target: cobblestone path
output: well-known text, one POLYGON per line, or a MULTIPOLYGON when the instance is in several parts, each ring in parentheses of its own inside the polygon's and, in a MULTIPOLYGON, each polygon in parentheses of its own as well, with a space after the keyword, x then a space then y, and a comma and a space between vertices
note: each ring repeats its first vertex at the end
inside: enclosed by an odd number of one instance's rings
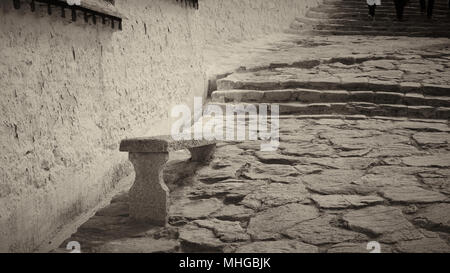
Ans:
POLYGON ((213 162, 202 166, 189 161, 188 153, 177 154, 177 159, 170 162, 165 172, 165 179, 171 191, 170 223, 165 229, 134 223, 129 217, 126 191, 115 197, 112 202, 85 223, 55 251, 63 251, 68 241, 79 241, 83 252, 366 252, 368 242, 375 241, 381 245, 381 252, 450 252, 450 129, 448 121, 450 114, 450 43, 448 39, 368 36, 305 36, 287 35, 282 39, 248 51, 249 45, 241 51, 236 46, 234 55, 210 56, 210 60, 224 60, 224 67, 241 67, 237 70, 226 70, 212 82, 218 88, 211 95, 211 104, 218 105, 276 103, 280 105, 280 149, 276 152, 261 152, 259 141, 229 142, 220 143, 213 162))
POLYGON ((157 228, 133 223, 128 217, 127 193, 117 196, 108 207, 99 211, 69 239, 79 241, 84 251, 103 252, 334 252, 366 252, 367 242, 374 241, 381 243, 381 252, 450 252, 450 150, 450 129, 447 122, 435 120, 377 119, 360 116, 300 117, 286 116, 281 119, 281 146, 279 152, 260 152, 259 142, 221 143, 214 160, 207 166, 198 166, 186 159, 170 163, 165 176, 172 191, 169 227, 157 228))
POLYGON ((433 37, 450 37, 450 33, 449 29, 450 25, 449 6, 448 0, 435 0, 432 20, 427 19, 425 12, 421 12, 420 4, 420 0, 411 0, 406 6, 404 10, 404 21, 400 22, 396 21, 396 15, 394 1, 390 0, 382 1, 380 6, 376 8, 375 21, 368 17, 368 9, 365 1, 353 0, 324 0, 320 6, 312 8, 307 12, 306 16, 297 18, 290 28, 293 33, 320 35, 381 35, 396 36, 433 37))

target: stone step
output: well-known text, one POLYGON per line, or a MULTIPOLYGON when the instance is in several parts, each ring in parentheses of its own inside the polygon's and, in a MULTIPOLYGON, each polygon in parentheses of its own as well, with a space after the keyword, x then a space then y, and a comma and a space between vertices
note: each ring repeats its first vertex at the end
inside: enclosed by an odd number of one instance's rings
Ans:
POLYGON ((437 31, 437 32, 445 34, 450 35, 450 31, 444 31, 440 28, 433 27, 433 28, 417 26, 385 25, 358 25, 336 24, 318 24, 312 27, 316 30, 345 31, 378 31, 401 32, 408 32, 417 33, 424 32, 424 33, 437 31))
POLYGON ((392 27, 411 28, 420 27, 435 28, 439 29, 443 27, 443 26, 450 27, 450 18, 446 22, 442 22, 438 25, 436 25, 432 22, 425 20, 411 24, 407 22, 396 22, 392 25, 392 18, 379 18, 377 17, 375 21, 368 19, 367 16, 364 16, 363 20, 358 19, 338 18, 325 19, 307 18, 296 18, 295 23, 299 23, 311 25, 326 24, 331 24, 353 26, 366 26, 375 27, 379 26, 392 27))
MULTIPOLYGON (((307 18, 323 19, 364 19, 368 17, 367 12, 330 12, 332 13, 320 12, 309 11, 305 14, 307 18)), ((418 13, 404 13, 404 18, 406 22, 413 24, 422 22, 426 20, 426 16, 422 14, 418 13)), ((393 23, 395 23, 396 15, 395 13, 384 13, 378 12, 376 15, 376 20, 389 20, 393 23)), ((438 14, 433 14, 434 18, 433 22, 438 25, 442 22, 449 22, 449 14, 442 15, 438 14)))
MULTIPOLYGON (((334 6, 353 7, 366 6, 366 1, 354 0, 356 1, 344 1, 340 0, 342 1, 322 1, 321 6, 334 6)), ((437 9, 447 9, 448 7, 448 1, 444 0, 436 0, 434 6, 437 9)), ((419 8, 420 6, 419 1, 413 0, 407 4, 405 8, 408 9, 419 8)), ((377 8, 388 7, 395 7, 394 1, 390 0, 385 0, 387 1, 382 1, 381 5, 376 7, 379 7, 377 8)))
MULTIPOLYGON (((350 13, 359 12, 367 14, 368 10, 367 6, 350 7, 342 6, 322 5, 320 6, 311 8, 310 11, 315 12, 324 12, 328 13, 341 12, 346 12, 350 13)), ((386 13, 395 14, 395 7, 391 6, 392 7, 382 6, 381 7, 377 7, 376 12, 382 14, 386 13)), ((407 14, 423 14, 420 9, 420 7, 405 8, 404 13, 407 14)), ((447 8, 439 8, 433 8, 433 15, 447 15, 449 11, 447 8)))
MULTIPOLYGON (((341 8, 344 10, 356 10, 354 9, 363 10, 367 10, 367 6, 365 1, 360 1, 356 3, 339 2, 338 4, 334 3, 328 3, 324 2, 318 7, 314 7, 310 10, 321 10, 321 8, 326 9, 334 9, 341 8)), ((393 1, 384 1, 381 6, 377 6, 376 10, 390 10, 395 9, 395 5, 394 5, 393 1)), ((433 11, 448 11, 448 3, 437 1, 435 3, 433 11)), ((419 1, 415 3, 405 6, 405 11, 420 11, 419 1)))
MULTIPOLYGON (((365 1, 355 0, 323 0, 321 5, 344 5, 342 6, 349 5, 355 6, 358 5, 365 4, 365 1)), ((448 6, 448 1, 446 0, 436 0, 435 3, 435 7, 440 6, 444 7, 444 8, 448 6)), ((389 0, 385 0, 387 1, 382 1, 382 5, 380 6, 394 6, 394 2, 389 0)), ((408 3, 407 7, 410 7, 419 6, 419 1, 413 0, 408 3)))
POLYGON ((393 36, 428 37, 450 37, 450 12, 448 0, 439 0, 435 1, 433 16, 433 20, 429 21, 420 9, 419 1, 413 0, 405 7, 404 14, 405 22, 397 22, 395 8, 393 1, 383 1, 382 5, 377 7, 376 17, 375 21, 369 20, 368 15, 368 10, 365 1, 355 0, 332 0, 325 1, 317 7, 312 8, 306 13, 306 17, 298 20, 291 25, 290 33, 305 34, 328 35, 348 35, 393 36))
MULTIPOLYGON (((290 103, 277 103, 280 115, 354 115, 377 116, 400 117, 427 119, 450 119, 450 108, 443 107, 421 106, 394 105, 388 104, 377 104, 360 102, 338 103, 312 103, 308 104, 296 102, 290 103)), ((235 109, 242 109, 242 107, 250 107, 259 110, 261 105, 262 104, 250 103, 231 104, 229 103, 210 103, 209 105, 219 106, 225 114, 226 112, 235 109)), ((269 111, 272 108, 268 107, 269 111)))
POLYGON ((414 93, 426 96, 434 96, 445 97, 450 96, 450 86, 442 85, 407 83, 400 83, 388 81, 376 81, 358 80, 358 78, 344 80, 334 79, 320 79, 308 80, 299 79, 274 81, 261 79, 257 81, 234 79, 231 76, 217 81, 217 90, 234 90, 238 89, 251 90, 272 90, 293 89, 302 88, 318 90, 335 90, 358 91, 377 91, 403 93, 414 93))
POLYGON ((405 31, 399 31, 395 32, 391 31, 372 31, 368 30, 363 32, 360 30, 301 30, 291 29, 286 31, 286 33, 305 35, 310 35, 327 36, 331 35, 340 36, 352 36, 356 35, 377 36, 397 36, 418 37, 449 38, 450 36, 447 30, 439 30, 415 32, 405 31))
MULTIPOLYGON (((327 7, 336 7, 355 8, 364 7, 362 8, 367 8, 367 6, 366 1, 358 1, 354 2, 342 1, 331 3, 325 1, 320 4, 320 6, 327 7)), ((442 0, 436 0, 433 8, 438 9, 447 10, 448 8, 448 1, 442 0)), ((377 6, 377 8, 381 9, 386 8, 394 8, 395 6, 394 2, 391 0, 387 0, 389 1, 383 1, 382 4, 377 6)), ((416 9, 414 8, 420 9, 420 5, 418 0, 416 1, 414 0, 408 4, 405 8, 406 9, 416 9)))
POLYGON ((212 94, 212 101, 225 103, 232 102, 255 102, 264 103, 287 102, 318 103, 362 102, 380 104, 403 104, 409 106, 422 106, 445 107, 450 107, 450 97, 423 96, 422 94, 414 93, 401 93, 391 92, 357 91, 335 90, 321 90, 303 89, 286 89, 284 90, 269 90, 265 91, 253 90, 228 90, 214 91, 212 94))
MULTIPOLYGON (((389 26, 381 24, 372 24, 374 25, 366 24, 352 25, 346 24, 324 23, 316 24, 294 23, 290 26, 294 31, 297 30, 302 31, 306 30, 323 31, 334 31, 338 33, 353 32, 360 32, 361 36, 366 33, 377 34, 391 34, 388 36, 394 35, 399 33, 414 34, 424 34, 433 36, 446 37, 450 37, 450 32, 440 27, 434 27, 430 28, 426 26, 397 26, 393 25, 389 26)), ((450 23, 447 27, 450 29, 450 23)))

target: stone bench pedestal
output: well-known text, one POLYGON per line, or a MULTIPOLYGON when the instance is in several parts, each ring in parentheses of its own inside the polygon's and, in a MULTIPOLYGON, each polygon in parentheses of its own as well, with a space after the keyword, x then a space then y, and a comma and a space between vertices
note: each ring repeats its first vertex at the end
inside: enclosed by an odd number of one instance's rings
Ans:
POLYGON ((130 201, 130 216, 137 220, 153 224, 162 226, 166 225, 168 220, 169 198, 169 190, 164 181, 163 176, 163 171, 169 157, 169 152, 185 149, 189 150, 191 154, 191 160, 198 162, 206 162, 210 160, 215 150, 216 146, 215 141, 210 141, 184 140, 178 141, 169 136, 163 136, 159 137, 128 139, 122 141, 120 147, 120 151, 125 152, 129 152, 129 158, 134 167, 136 175, 135 181, 129 193, 130 201))

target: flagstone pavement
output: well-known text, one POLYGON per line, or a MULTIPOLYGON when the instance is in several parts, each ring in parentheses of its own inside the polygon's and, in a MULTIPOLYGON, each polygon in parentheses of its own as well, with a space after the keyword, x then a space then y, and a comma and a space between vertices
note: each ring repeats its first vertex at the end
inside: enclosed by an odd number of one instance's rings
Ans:
POLYGON ((171 202, 169 226, 161 228, 135 223, 129 217, 126 192, 115 197, 110 204, 85 223, 62 246, 71 241, 79 241, 84 252, 245 252, 309 252, 369 252, 366 245, 372 241, 379 242, 382 252, 450 252, 450 128, 445 120, 410 120, 399 118, 369 118, 362 116, 335 116, 282 116, 280 122, 280 148, 278 152, 260 152, 260 142, 220 143, 213 161, 206 165, 190 162, 187 154, 180 154, 179 160, 171 161, 165 173, 165 179, 171 190, 171 202))
POLYGON ((448 94, 450 90, 450 44, 448 39, 366 36, 307 36, 282 34, 273 42, 269 36, 259 46, 249 42, 208 51, 205 58, 210 65, 206 67, 212 87, 211 103, 219 105, 246 103, 280 103, 280 146, 277 152, 262 152, 259 141, 219 142, 214 159, 206 165, 190 162, 188 152, 175 154, 165 170, 164 177, 171 191, 170 200, 169 224, 162 228, 134 222, 129 216, 127 191, 115 196, 109 205, 98 211, 54 252, 64 252, 68 241, 80 242, 82 252, 213 252, 250 253, 254 252, 309 253, 370 252, 367 247, 370 241, 379 244, 382 252, 450 252, 450 102, 448 94))

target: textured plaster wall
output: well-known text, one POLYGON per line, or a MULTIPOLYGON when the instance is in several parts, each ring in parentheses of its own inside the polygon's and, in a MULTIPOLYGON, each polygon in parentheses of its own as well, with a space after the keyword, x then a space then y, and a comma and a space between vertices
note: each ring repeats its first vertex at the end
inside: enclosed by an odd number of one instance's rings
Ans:
POLYGON ((200 10, 187 9, 172 0, 116 0, 117 7, 127 18, 123 24, 123 31, 112 31, 109 27, 88 25, 83 22, 64 21, 56 11, 52 17, 43 12, 31 13, 28 9, 14 10, 11 1, 0 1, 0 252, 28 252, 47 242, 63 226, 95 206, 115 187, 120 178, 133 172, 126 156, 118 152, 119 141, 126 137, 167 133, 169 129, 168 119, 171 106, 181 103, 192 103, 193 95, 204 95, 207 88, 207 78, 204 71, 202 47, 210 45, 241 41, 286 28, 295 16, 303 14, 307 7, 315 4, 320 0, 200 0, 200 10))

